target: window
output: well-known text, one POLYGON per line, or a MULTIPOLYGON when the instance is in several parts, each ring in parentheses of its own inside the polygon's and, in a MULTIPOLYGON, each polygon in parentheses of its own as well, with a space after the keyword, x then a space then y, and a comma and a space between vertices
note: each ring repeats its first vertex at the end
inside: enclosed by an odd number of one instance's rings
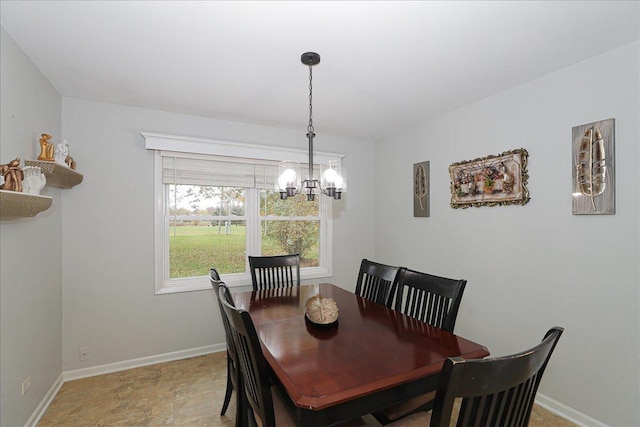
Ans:
POLYGON ((195 185, 165 184, 165 189, 168 193, 165 203, 168 209, 166 220, 168 236, 169 255, 168 260, 169 271, 168 280, 202 276, 214 265, 220 274, 235 274, 244 273, 247 236, 247 218, 245 214, 245 203, 249 190, 241 187, 220 187, 195 185))
MULTIPOLYGON (((316 197, 316 201, 308 202, 304 194, 300 194, 286 200, 281 200, 279 192, 274 190, 260 190, 260 199, 261 255, 275 255, 285 253, 293 254, 297 253, 301 254, 301 269, 308 267, 320 267, 320 241, 321 219, 319 205, 324 202, 322 197, 316 197)), ((331 203, 327 199, 326 203, 331 203)))
POLYGON ((301 277, 305 279, 331 276, 331 200, 320 196, 313 202, 308 202, 303 194, 283 201, 273 188, 278 171, 277 162, 270 160, 156 150, 156 293, 161 294, 206 289, 210 289, 209 268, 216 267, 227 285, 249 285, 251 281, 247 255, 271 255, 289 253, 301 253, 301 277))

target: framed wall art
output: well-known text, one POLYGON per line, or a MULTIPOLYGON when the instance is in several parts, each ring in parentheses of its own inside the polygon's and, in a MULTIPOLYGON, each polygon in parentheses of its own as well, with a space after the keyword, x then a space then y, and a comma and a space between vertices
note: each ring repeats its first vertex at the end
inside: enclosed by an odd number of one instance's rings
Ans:
POLYGON ((572 128, 573 187, 572 214, 577 215, 592 215, 615 214, 615 181, 614 142, 615 118, 586 124, 572 128))
POLYGON ((528 153, 524 148, 504 152, 499 155, 492 155, 470 161, 464 161, 451 164, 449 168, 451 183, 451 208, 459 208, 505 205, 513 204, 524 205, 530 200, 529 192, 526 186, 528 179, 527 167, 528 153))
POLYGON ((429 217, 429 161, 424 161, 413 165, 413 213, 413 217, 429 217))

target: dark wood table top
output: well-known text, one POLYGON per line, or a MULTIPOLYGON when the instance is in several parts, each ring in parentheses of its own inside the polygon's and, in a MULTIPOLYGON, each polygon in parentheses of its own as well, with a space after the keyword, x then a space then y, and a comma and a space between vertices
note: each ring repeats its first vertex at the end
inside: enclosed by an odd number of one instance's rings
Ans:
POLYGON ((266 291, 241 292, 233 295, 237 307, 249 311, 262 344, 265 357, 295 405, 300 408, 316 411, 389 389, 419 379, 438 375, 446 358, 456 356, 467 358, 483 358, 490 354, 485 347, 463 338, 433 327, 331 284, 321 284, 266 291), (304 316, 305 301, 318 293, 335 300, 339 309, 338 325, 328 328, 322 328, 309 323, 304 316))

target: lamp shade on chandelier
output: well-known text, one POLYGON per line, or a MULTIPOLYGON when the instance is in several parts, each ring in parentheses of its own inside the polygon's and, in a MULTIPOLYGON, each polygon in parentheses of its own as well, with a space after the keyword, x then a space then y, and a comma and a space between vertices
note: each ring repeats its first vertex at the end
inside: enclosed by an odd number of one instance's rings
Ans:
POLYGON ((307 134, 309 150, 308 179, 301 180, 300 163, 289 161, 280 162, 277 184, 281 199, 286 199, 302 192, 306 193, 308 201, 313 201, 318 191, 335 199, 340 199, 345 188, 345 182, 340 160, 334 160, 321 165, 320 171, 321 175, 320 180, 314 178, 313 145, 315 134, 313 123, 312 88, 312 67, 320 62, 320 56, 313 52, 308 52, 301 55, 301 62, 309 67, 309 121, 307 129, 307 134))

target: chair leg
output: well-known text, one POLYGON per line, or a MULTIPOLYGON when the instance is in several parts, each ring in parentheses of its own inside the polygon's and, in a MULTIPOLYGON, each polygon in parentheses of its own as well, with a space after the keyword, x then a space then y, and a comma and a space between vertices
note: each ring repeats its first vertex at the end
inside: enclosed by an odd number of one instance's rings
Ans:
POLYGON ((240 391, 236 390, 236 412, 235 427, 243 427, 247 426, 247 419, 246 421, 247 416, 245 407, 243 403, 242 394, 240 391))
MULTIPOLYGON (((240 426, 245 427, 259 427, 254 414, 253 410, 250 405, 244 392, 244 386, 240 383, 239 388, 243 391, 238 394, 237 401, 240 406, 238 414, 241 414, 240 426)), ((236 420, 236 427, 238 427, 238 420, 236 420)))
POLYGON ((392 421, 381 412, 374 412, 370 414, 383 426, 384 426, 391 423, 392 421))
POLYGON ((232 384, 230 367, 228 361, 227 366, 227 382, 225 395, 224 400, 222 407, 221 414, 219 415, 223 415, 225 414, 228 407, 233 389, 233 384, 232 384))
POLYGON ((248 409, 250 406, 247 402, 242 381, 241 375, 237 380, 236 399, 236 418, 235 427, 249 427, 249 418, 248 409))

